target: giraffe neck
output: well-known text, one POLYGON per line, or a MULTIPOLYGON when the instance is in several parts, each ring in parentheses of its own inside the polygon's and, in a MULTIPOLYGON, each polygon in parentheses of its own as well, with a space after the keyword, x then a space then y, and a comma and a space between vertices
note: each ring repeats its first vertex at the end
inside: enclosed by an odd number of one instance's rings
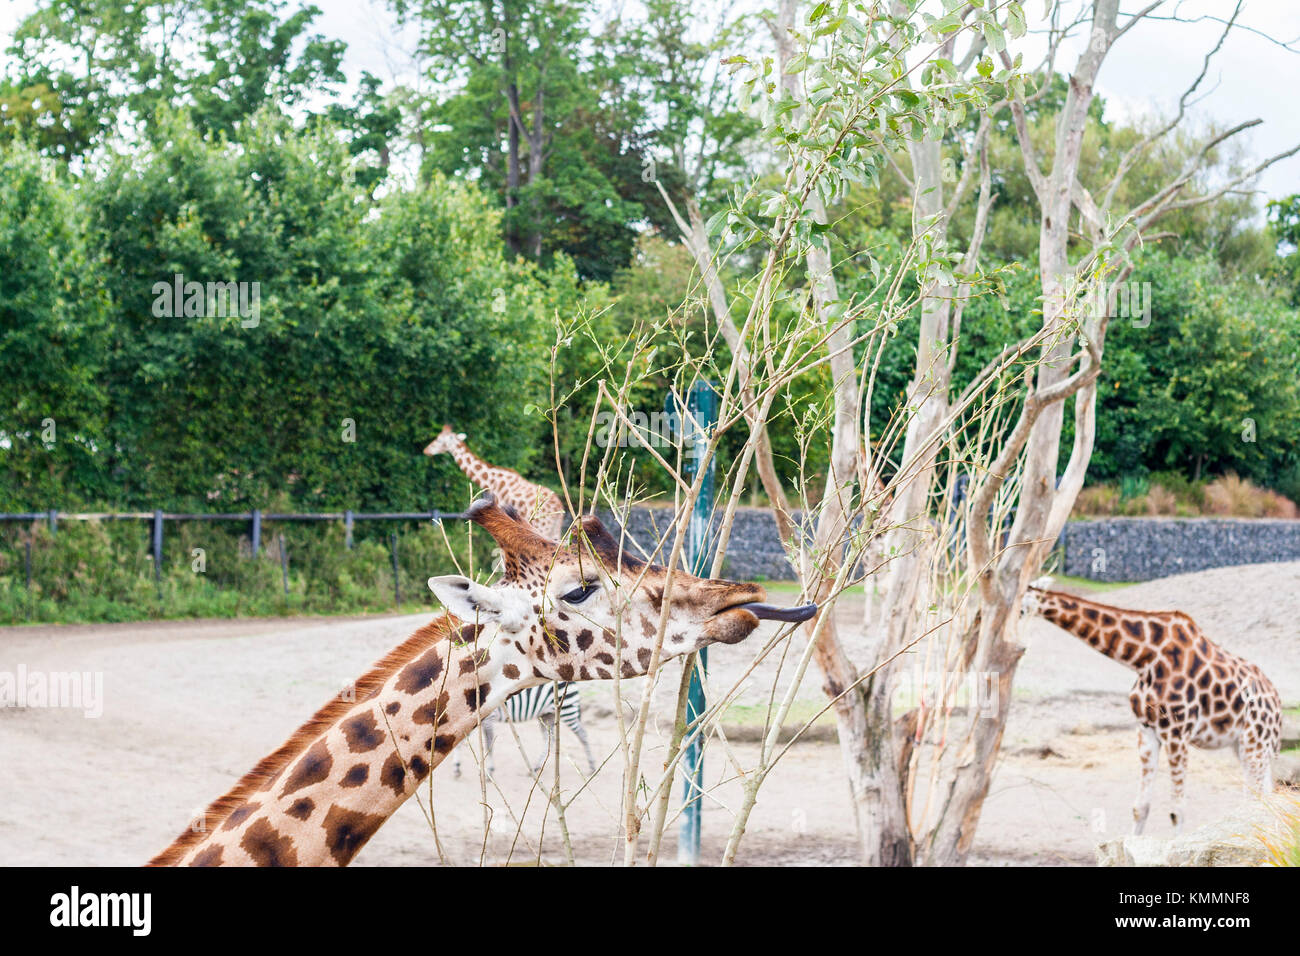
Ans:
POLYGON ((471 452, 464 441, 457 439, 451 449, 450 454, 460 469, 469 477, 481 486, 487 486, 486 481, 492 469, 489 464, 471 452))
POLYGON ((1083 640, 1101 653, 1135 670, 1139 670, 1155 659, 1158 646, 1167 641, 1186 641, 1190 639, 1190 620, 1170 612, 1148 612, 1117 608, 1077 596, 1054 591, 1042 591, 1038 611, 1040 616, 1083 640))
POLYGON ((513 693, 538 681, 520 675, 533 672, 512 640, 472 625, 458 627, 454 618, 444 617, 423 628, 385 658, 357 684, 353 700, 333 700, 207 812, 198 831, 186 833, 151 862, 155 865, 347 865, 378 828, 414 793, 423 779, 476 727, 479 713, 488 714, 513 693))

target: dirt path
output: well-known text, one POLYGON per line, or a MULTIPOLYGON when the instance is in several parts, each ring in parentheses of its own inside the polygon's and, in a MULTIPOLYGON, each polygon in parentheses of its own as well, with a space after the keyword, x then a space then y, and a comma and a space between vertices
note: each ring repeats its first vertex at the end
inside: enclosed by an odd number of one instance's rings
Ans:
MULTIPOLYGON (((0 629, 0 671, 84 671, 103 674, 103 715, 92 719, 71 708, 0 708, 0 864, 137 865, 166 844, 193 814, 281 741, 315 708, 426 619, 424 615, 386 618, 195 622, 0 629)), ((1089 864, 1097 840, 1126 831, 1137 774, 1134 725, 1125 702, 1131 673, 1043 622, 1032 622, 1000 765, 980 823, 974 862, 990 864, 1089 864)), ((1209 571, 1109 592, 1103 600, 1122 606, 1182 609, 1193 615, 1214 639, 1262 665, 1291 706, 1300 696, 1300 562, 1209 571)), ((795 745, 768 778, 742 844, 741 863, 851 864, 854 860, 853 820, 835 743, 814 742, 795 745)), ((565 858, 558 822, 535 790, 508 731, 499 737, 495 784, 487 784, 492 820, 485 859, 522 861, 565 858)), ((484 807, 474 759, 459 780, 444 766, 433 775, 435 821, 445 860, 476 863, 483 852, 484 807)), ((617 821, 621 768, 617 755, 576 798, 566 816, 578 862, 597 864, 618 859, 617 821)), ((360 866, 439 862, 424 795, 404 806, 359 856, 360 866)), ((1187 812, 1193 825, 1222 813, 1239 800, 1240 779, 1231 753, 1193 751, 1187 812)), ((721 745, 711 742, 706 767, 710 797, 704 813, 705 861, 718 860, 741 791, 721 745)), ((618 735, 609 685, 587 685, 583 699, 593 744, 601 756, 615 752, 618 735)), ((729 685, 753 663, 754 640, 712 652, 710 682, 715 691, 729 685)), ((761 705, 781 662, 775 653, 758 665, 738 700, 761 705)), ((669 710, 661 705, 647 742, 646 766, 660 765, 669 710)), ((1162 775, 1152 816, 1156 833, 1168 808, 1168 778, 1162 775)), ((757 745, 735 742, 728 747, 740 766, 752 766, 757 745)), ((839 610, 846 628, 860 628, 860 603, 848 599, 839 610)), ((811 705, 822 701, 816 673, 808 674, 799 696, 811 705)), ((541 748, 541 731, 532 725, 519 730, 531 757, 541 748)), ((576 791, 582 778, 568 763, 562 769, 565 790, 576 791)), ((670 668, 655 698, 667 701, 677 674, 670 668)), ((671 860, 675 838, 670 831, 664 853, 671 860)), ((578 750, 565 732, 566 759, 578 750)))

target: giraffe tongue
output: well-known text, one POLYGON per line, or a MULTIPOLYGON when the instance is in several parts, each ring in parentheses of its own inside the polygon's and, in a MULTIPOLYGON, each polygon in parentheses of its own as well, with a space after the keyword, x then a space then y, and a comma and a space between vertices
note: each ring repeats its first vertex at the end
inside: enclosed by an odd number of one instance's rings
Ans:
POLYGON ((759 602, 752 602, 738 605, 730 609, 745 609, 762 620, 775 620, 787 622, 800 622, 807 621, 817 613, 817 605, 813 603, 791 608, 783 608, 771 604, 759 602))

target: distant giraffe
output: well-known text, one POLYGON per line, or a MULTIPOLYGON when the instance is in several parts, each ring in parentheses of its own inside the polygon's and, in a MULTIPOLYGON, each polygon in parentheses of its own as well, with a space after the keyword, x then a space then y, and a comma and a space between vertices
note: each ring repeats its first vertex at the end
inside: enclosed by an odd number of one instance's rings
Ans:
POLYGON ((550 489, 527 480, 514 470, 492 465, 473 454, 465 443, 465 433, 453 433, 451 425, 445 424, 438 436, 424 449, 424 454, 432 456, 442 453, 449 453, 462 471, 479 486, 493 493, 500 505, 512 507, 543 536, 553 541, 559 541, 565 526, 566 510, 560 496, 550 489))
POLYGON ((1156 612, 1122 609, 1031 584, 1025 597, 1024 612, 1042 617, 1078 637, 1103 654, 1137 671, 1138 678, 1130 695, 1130 705, 1139 722, 1140 788, 1134 808, 1135 833, 1142 833, 1149 812, 1151 791, 1162 743, 1167 747, 1173 791, 1172 821, 1177 833, 1184 822, 1184 789, 1188 745, 1212 750, 1232 744, 1245 773, 1245 791, 1266 794, 1273 790, 1272 760, 1281 747, 1282 707, 1278 692, 1260 668, 1209 641, 1189 616, 1177 611, 1156 612))

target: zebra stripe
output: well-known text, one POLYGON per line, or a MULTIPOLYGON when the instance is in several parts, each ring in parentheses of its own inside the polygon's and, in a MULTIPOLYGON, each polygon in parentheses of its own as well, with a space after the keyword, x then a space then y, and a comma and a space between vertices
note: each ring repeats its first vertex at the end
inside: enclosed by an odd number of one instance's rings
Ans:
MULTIPOLYGON (((571 682, 548 683, 525 689, 511 696, 498 708, 482 717, 481 724, 488 772, 493 773, 492 757, 495 735, 493 728, 500 721, 519 723, 539 718, 547 735, 548 753, 554 740, 551 722, 543 719, 556 713, 557 694, 559 705, 558 719, 554 721, 556 733, 560 720, 565 723, 581 743, 591 772, 595 774, 597 767, 587 734, 581 722, 581 712, 578 688, 571 682)), ((453 772, 460 777, 461 749, 457 748, 453 753, 453 772)), ((537 764, 533 772, 540 770, 541 764, 537 764)))
POLYGON ((568 682, 548 683, 521 690, 509 697, 501 707, 499 713, 504 720, 510 723, 522 723, 556 712, 557 692, 560 704, 558 717, 575 732, 581 727, 581 712, 578 689, 575 684, 568 682))

